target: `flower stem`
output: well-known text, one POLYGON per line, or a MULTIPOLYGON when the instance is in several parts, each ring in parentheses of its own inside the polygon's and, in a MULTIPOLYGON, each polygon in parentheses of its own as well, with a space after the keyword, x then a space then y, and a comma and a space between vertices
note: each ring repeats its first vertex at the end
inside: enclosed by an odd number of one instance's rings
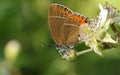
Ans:
POLYGON ((76 55, 79 56, 86 53, 93 51, 92 49, 86 49, 88 50, 84 50, 82 51, 76 52, 76 55))

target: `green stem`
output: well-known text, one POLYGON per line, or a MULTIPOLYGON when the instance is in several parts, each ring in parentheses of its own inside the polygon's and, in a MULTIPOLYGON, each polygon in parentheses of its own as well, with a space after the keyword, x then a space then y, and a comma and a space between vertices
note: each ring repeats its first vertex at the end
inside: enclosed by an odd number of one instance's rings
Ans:
POLYGON ((93 51, 92 49, 86 49, 88 50, 84 50, 82 51, 76 52, 76 55, 79 56, 86 53, 93 51))

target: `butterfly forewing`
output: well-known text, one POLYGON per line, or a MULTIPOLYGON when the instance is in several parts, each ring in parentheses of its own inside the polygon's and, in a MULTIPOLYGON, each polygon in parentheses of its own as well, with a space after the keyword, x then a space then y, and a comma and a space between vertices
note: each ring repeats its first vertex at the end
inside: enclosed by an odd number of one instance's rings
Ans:
POLYGON ((64 29, 63 26, 65 20, 67 16, 71 15, 72 13, 72 11, 68 9, 61 5, 57 4, 51 4, 49 10, 49 15, 48 13, 49 17, 49 21, 50 25, 49 25, 52 36, 55 42, 59 45, 63 44, 62 40, 64 40, 61 38, 64 38, 60 35, 62 35, 62 30, 64 29))

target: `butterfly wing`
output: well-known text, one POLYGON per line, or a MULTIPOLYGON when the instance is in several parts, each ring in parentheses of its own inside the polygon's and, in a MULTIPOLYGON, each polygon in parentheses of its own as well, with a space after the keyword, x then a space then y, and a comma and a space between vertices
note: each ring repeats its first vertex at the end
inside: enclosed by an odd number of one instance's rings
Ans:
POLYGON ((68 35, 64 38, 68 40, 64 41, 67 43, 65 44, 73 45, 79 42, 80 40, 81 42, 80 32, 81 34, 82 29, 81 25, 85 25, 85 23, 88 23, 88 18, 80 14, 76 13, 73 14, 68 17, 67 18, 64 23, 64 25, 63 23, 64 27, 65 31, 66 29, 68 30, 64 32, 63 36, 64 35, 68 35))
POLYGON ((70 46, 68 45, 72 46, 80 41, 78 40, 80 39, 78 39, 80 31, 79 26, 84 23, 85 23, 86 19, 83 19, 85 18, 80 15, 76 14, 75 14, 69 9, 64 6, 57 4, 53 4, 51 5, 50 6, 49 11, 48 16, 49 14, 49 27, 53 38, 57 45, 63 45, 67 46, 65 45, 70 46))
POLYGON ((62 31, 64 30, 64 29, 63 25, 66 18, 67 17, 72 14, 72 11, 66 8, 65 7, 58 4, 51 4, 49 10, 48 16, 49 22, 49 26, 52 36, 52 37, 54 40, 58 45, 62 45, 63 44, 63 40, 62 42, 64 36, 62 35, 64 35, 62 31))

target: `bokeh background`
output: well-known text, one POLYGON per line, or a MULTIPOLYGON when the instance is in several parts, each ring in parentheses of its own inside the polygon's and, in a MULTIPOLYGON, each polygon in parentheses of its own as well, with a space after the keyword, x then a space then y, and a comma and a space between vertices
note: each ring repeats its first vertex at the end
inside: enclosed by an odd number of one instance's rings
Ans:
MULTIPOLYGON (((67 60, 62 60, 60 55, 57 51, 53 46, 54 42, 52 39, 49 29, 48 24, 48 9, 50 4, 53 3, 58 3, 66 6, 73 10, 74 12, 78 12, 90 18, 95 17, 97 16, 100 10, 99 11, 98 5, 101 3, 103 5, 105 4, 106 0, 0 0, 0 75, 120 75, 120 48, 115 48, 104 51, 103 52, 104 57, 102 57, 92 52, 79 56, 75 61, 71 62, 65 61, 67 60)), ((108 0, 107 2, 111 4, 120 10, 120 0, 108 0)), ((84 47, 81 43, 74 48, 79 51, 80 50, 84 49, 84 47)))

